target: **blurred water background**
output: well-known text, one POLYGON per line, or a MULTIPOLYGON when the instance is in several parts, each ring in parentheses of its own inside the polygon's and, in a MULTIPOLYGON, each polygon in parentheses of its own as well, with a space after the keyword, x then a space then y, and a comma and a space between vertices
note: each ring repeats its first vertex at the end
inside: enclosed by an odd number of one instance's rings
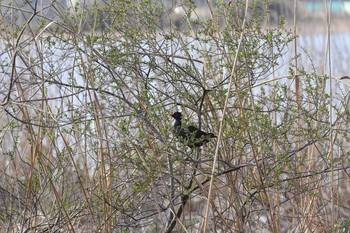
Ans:
MULTIPOLYGON (((318 72, 328 72, 326 51, 328 42, 327 31, 326 6, 331 10, 331 22, 330 33, 332 74, 336 76, 348 75, 349 71, 348 66, 350 59, 350 0, 339 0, 327 1, 327 6, 323 0, 300 0, 296 2, 296 33, 299 37, 297 47, 297 53, 301 53, 301 64, 308 64, 311 58, 318 72)), ((56 12, 84 13, 84 10, 91 9, 95 3, 102 6, 109 2, 105 0, 88 1, 82 0, 76 0, 52 1, 48 0, 32 1, 21 1, 5 0, 0 3, 0 11, 5 24, 14 24, 19 26, 24 25, 31 16, 35 7, 45 20, 57 21, 63 17, 56 12)), ((293 31, 294 21, 294 1, 290 0, 279 0, 277 1, 272 1, 269 11, 269 19, 265 26, 267 28, 275 26, 280 18, 284 16, 286 23, 286 27, 293 31)), ((170 11, 170 16, 176 26, 181 27, 181 21, 184 11, 179 3, 169 0, 162 0, 162 4, 170 11)), ((210 16, 206 0, 196 0, 197 4, 196 12, 198 17, 209 20, 210 16)), ((289 52, 284 59, 288 65, 288 58, 295 55, 289 52)), ((103 17, 108 18, 108 12, 99 12, 103 17)), ((101 30, 108 25, 107 19, 103 25, 99 25, 101 30)), ((36 21, 32 21, 30 27, 35 28, 36 21)), ((279 73, 284 73, 286 69, 280 69, 279 73)), ((215 1, 208 1, 212 4, 215 5, 215 1)), ((94 16, 89 18, 94 21, 94 16)), ((166 22, 162 26, 167 27, 166 22)))

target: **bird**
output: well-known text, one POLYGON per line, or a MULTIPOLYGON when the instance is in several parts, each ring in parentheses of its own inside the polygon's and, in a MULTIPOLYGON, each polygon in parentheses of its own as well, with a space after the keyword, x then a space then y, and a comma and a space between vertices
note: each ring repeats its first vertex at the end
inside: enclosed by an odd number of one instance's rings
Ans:
POLYGON ((198 129, 197 127, 190 125, 186 127, 182 127, 182 113, 180 112, 176 112, 170 115, 171 116, 175 119, 174 128, 174 133, 177 138, 186 145, 192 149, 193 147, 197 148, 209 142, 212 138, 216 138, 216 136, 212 133, 208 133, 198 129))

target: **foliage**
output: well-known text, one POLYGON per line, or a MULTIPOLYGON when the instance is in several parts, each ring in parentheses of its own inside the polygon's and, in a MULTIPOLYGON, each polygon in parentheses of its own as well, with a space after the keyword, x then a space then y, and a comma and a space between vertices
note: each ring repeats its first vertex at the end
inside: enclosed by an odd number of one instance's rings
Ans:
MULTIPOLYGON (((1 124, 1 189, 2 213, 0 217, 2 228, 17 231, 54 231, 60 229, 68 231, 144 232, 201 231, 204 219, 212 167, 215 166, 213 194, 210 201, 209 232, 262 231, 280 232, 284 229, 297 229, 301 232, 347 227, 348 217, 340 214, 333 219, 342 219, 333 226, 329 216, 330 204, 324 203, 327 198, 342 200, 330 186, 331 180, 338 180, 338 187, 346 188, 347 175, 342 172, 348 165, 348 128, 346 124, 349 115, 346 101, 334 102, 327 88, 329 77, 297 65, 298 56, 293 57, 288 74, 276 78, 275 71, 284 64, 284 59, 296 37, 287 30, 283 17, 274 27, 267 27, 268 1, 251 1, 245 16, 245 1, 217 1, 204 6, 209 15, 201 15, 194 1, 163 3, 147 0, 129 1, 111 0, 104 4, 76 5, 68 9, 54 1, 46 7, 41 7, 36 0, 24 8, 1 3, 1 21, 6 25, 1 32, 1 124), (169 114, 180 109, 186 118, 205 130, 218 134, 222 126, 222 138, 200 149, 193 151, 177 142, 172 133, 172 119, 169 114), (218 147, 218 162, 213 164, 216 142, 218 147), (227 95, 228 109, 223 110, 227 95)), ((338 213, 345 210, 347 206, 337 206, 338 213)))

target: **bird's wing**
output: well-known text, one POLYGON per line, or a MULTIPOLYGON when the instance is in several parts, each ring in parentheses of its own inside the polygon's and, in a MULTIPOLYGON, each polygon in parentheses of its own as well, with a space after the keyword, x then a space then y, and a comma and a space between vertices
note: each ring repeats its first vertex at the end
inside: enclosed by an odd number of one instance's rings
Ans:
POLYGON ((200 130, 194 126, 190 125, 187 127, 187 128, 190 134, 194 133, 200 130))
POLYGON ((208 142, 210 138, 214 137, 212 135, 214 134, 210 134, 200 130, 197 127, 190 125, 186 127, 181 127, 177 129, 177 133, 176 134, 177 136, 180 140, 181 141, 191 148, 195 147, 199 147, 208 142))
POLYGON ((190 125, 187 129, 188 129, 189 138, 191 138, 193 140, 197 140, 201 138, 204 134, 202 133, 205 133, 194 126, 190 125))

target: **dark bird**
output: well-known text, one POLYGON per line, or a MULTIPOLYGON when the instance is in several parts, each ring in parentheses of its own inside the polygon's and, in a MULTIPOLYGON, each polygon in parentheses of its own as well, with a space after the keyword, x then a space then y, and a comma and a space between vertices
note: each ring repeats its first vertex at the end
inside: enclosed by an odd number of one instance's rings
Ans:
POLYGON ((195 147, 199 147, 208 142, 213 138, 217 138, 216 137, 213 133, 207 133, 198 129, 197 127, 190 125, 186 127, 184 127, 183 128, 181 118, 182 120, 182 116, 181 112, 176 112, 170 115, 175 119, 174 128, 174 133, 178 139, 186 145, 191 148, 195 147))

